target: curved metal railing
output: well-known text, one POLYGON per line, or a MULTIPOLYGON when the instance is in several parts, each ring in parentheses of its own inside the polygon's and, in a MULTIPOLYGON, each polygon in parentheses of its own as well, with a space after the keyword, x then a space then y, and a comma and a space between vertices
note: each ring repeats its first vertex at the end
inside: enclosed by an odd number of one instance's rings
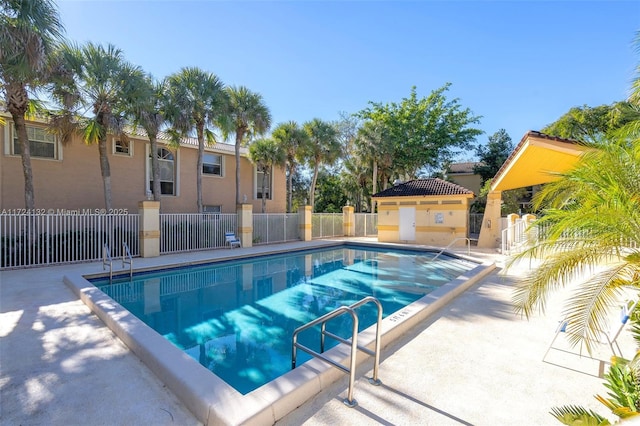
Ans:
POLYGON ((355 380, 356 360, 357 350, 360 350, 370 355, 374 356, 374 362, 373 377, 368 381, 374 385, 382 384, 378 377, 381 342, 380 335, 381 331, 380 327, 382 319, 382 306, 378 299, 368 296, 349 306, 342 306, 295 329, 292 338, 292 369, 296 368, 297 356, 297 348, 334 366, 349 375, 349 383, 348 396, 343 402, 350 407, 354 407, 358 404, 353 398, 353 389, 355 380), (374 351, 357 344, 359 319, 355 309, 367 303, 374 303, 377 307, 377 316, 375 346, 374 351), (329 337, 351 346, 350 360, 348 368, 337 362, 323 355, 325 348, 325 336, 329 337), (349 314, 352 318, 352 335, 350 341, 326 330, 326 323, 330 320, 345 314, 349 314), (298 334, 301 332, 319 324, 321 325, 320 342, 320 352, 317 352, 297 342, 298 334))

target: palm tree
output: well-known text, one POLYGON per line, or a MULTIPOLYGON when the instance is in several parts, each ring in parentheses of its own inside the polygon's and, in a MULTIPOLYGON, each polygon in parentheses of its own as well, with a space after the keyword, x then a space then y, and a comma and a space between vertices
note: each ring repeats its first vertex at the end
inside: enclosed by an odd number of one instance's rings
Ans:
POLYGON ((245 141, 245 137, 262 134, 267 131, 271 123, 271 117, 270 112, 265 104, 261 95, 253 92, 243 86, 238 87, 231 87, 227 89, 229 99, 228 122, 229 127, 235 134, 235 151, 236 173, 235 179, 236 203, 237 205, 241 204, 240 193, 240 148, 245 141))
POLYGON ((294 121, 290 121, 279 125, 272 131, 272 137, 282 148, 285 153, 287 169, 288 189, 288 204, 287 211, 292 212, 293 183, 293 177, 296 167, 298 158, 300 157, 302 148, 308 143, 309 137, 307 133, 294 121))
POLYGON ((164 93, 165 86, 164 82, 160 82, 154 81, 150 75, 146 75, 143 79, 140 80, 138 89, 134 92, 138 95, 134 98, 130 99, 130 111, 134 118, 134 125, 139 125, 145 130, 150 142, 153 184, 152 185, 152 190, 154 201, 161 201, 160 168, 158 156, 158 142, 157 137, 165 122, 164 109, 165 98, 164 93))
POLYGON ((543 259, 541 266, 533 271, 530 276, 517 285, 514 295, 516 310, 530 316, 535 308, 544 309, 546 299, 550 292, 573 281, 580 272, 598 267, 603 269, 578 288, 576 294, 567 302, 566 310, 569 326, 567 334, 572 337, 575 344, 582 343, 590 351, 590 342, 598 341, 598 330, 606 329, 606 316, 609 308, 624 286, 640 287, 640 181, 640 139, 621 139, 599 144, 585 153, 575 168, 561 175, 560 179, 544 186, 534 200, 534 207, 545 215, 537 222, 541 230, 547 227, 543 238, 515 259, 526 257, 543 259))
MULTIPOLYGON (((383 176, 384 188, 385 190, 390 175, 393 161, 393 156, 391 153, 393 149, 389 140, 385 136, 384 128, 382 124, 374 121, 366 121, 359 130, 356 140, 356 144, 357 154, 363 163, 371 164, 372 176, 372 190, 371 195, 377 193, 377 187, 379 178, 379 174, 383 176)), ((375 203, 372 198, 370 202, 371 208, 371 212, 375 214, 375 203)))
POLYGON ((25 121, 29 108, 29 94, 48 82, 47 63, 57 43, 62 37, 63 28, 55 4, 49 0, 34 1, 30 0, 0 0, 0 91, 4 96, 7 109, 12 117, 20 147, 25 189, 25 209, 32 210, 35 206, 35 198, 30 153, 30 148, 25 121))
POLYGON ((316 118, 311 121, 304 124, 304 128, 309 136, 309 142, 306 147, 305 156, 313 169, 313 173, 309 193, 309 203, 313 209, 315 198, 315 190, 319 168, 323 164, 331 165, 341 156, 341 146, 338 139, 338 133, 333 125, 316 118))
POLYGON ((227 106, 228 98, 222 82, 215 74, 207 72, 195 67, 187 67, 168 77, 166 91, 167 98, 166 111, 166 117, 171 126, 174 143, 179 143, 179 138, 187 136, 195 129, 198 144, 197 173, 197 208, 199 213, 203 213, 202 190, 203 159, 205 143, 210 144, 215 143, 215 137, 211 127, 224 127, 222 123, 227 106))
POLYGON ((124 131, 129 106, 128 99, 134 97, 133 93, 140 87, 139 83, 144 75, 141 69, 125 60, 121 50, 110 44, 105 47, 90 42, 81 47, 67 45, 62 48, 62 55, 65 65, 72 74, 72 78, 63 80, 54 92, 63 108, 62 118, 80 117, 77 123, 86 144, 98 144, 101 174, 103 183, 105 207, 108 211, 112 209, 111 175, 108 157, 107 134, 115 134, 126 141, 128 138, 124 131))
POLYGON ((272 168, 278 166, 283 167, 285 164, 285 154, 278 143, 272 139, 258 139, 249 146, 249 154, 251 161, 255 163, 259 169, 263 171, 261 186, 262 209, 262 213, 266 213, 266 200, 265 191, 267 179, 270 179, 272 168))

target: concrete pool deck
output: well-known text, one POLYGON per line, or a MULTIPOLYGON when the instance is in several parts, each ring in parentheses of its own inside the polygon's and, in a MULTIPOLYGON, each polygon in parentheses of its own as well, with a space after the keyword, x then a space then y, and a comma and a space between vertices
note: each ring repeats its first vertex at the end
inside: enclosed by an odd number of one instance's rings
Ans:
MULTIPOLYGON (((553 406, 579 404, 610 417, 608 411, 591 396, 606 393, 593 361, 575 357, 559 360, 562 365, 582 372, 543 363, 541 359, 551 339, 561 311, 561 304, 551 300, 546 316, 537 316, 528 321, 514 315, 510 303, 512 283, 522 275, 523 267, 508 272, 497 270, 430 317, 383 352, 380 370, 381 387, 372 387, 361 375, 353 393, 360 406, 350 409, 341 404, 347 389, 347 376, 281 420, 279 424, 506 424, 558 424, 548 413, 553 406)), ((81 264, 0 272, 0 423, 5 424, 171 424, 190 425, 200 423, 164 385, 62 282, 63 276, 71 272, 87 274, 101 272, 101 263, 81 264)), ((221 250, 164 256, 152 259, 134 259, 135 268, 226 257, 231 254, 266 252, 277 246, 262 246, 250 249, 221 250)), ((320 241, 279 245, 279 249, 323 245, 320 241)), ((500 255, 475 251, 475 255, 503 262, 500 255)), ((633 342, 624 342, 625 355, 631 354, 633 342)), ((370 378, 371 372, 365 366, 360 373, 370 378)))

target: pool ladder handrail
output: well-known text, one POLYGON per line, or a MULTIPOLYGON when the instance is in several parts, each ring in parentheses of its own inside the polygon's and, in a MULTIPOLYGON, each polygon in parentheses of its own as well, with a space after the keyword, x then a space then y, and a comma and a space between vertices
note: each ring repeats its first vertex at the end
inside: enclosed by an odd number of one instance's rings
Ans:
POLYGON ((466 240, 467 244, 467 254, 469 257, 470 253, 470 238, 464 237, 458 237, 453 240, 444 248, 439 251, 430 261, 433 261, 440 256, 443 252, 447 250, 456 242, 460 240, 466 240))
POLYGON ((105 270, 107 265, 109 266, 109 281, 110 285, 112 283, 113 269, 113 259, 112 259, 109 245, 106 242, 103 246, 103 259, 102 263, 103 267, 103 270, 105 270))
POLYGON ((356 357, 358 349, 374 357, 373 377, 368 380, 371 384, 378 386, 382 383, 378 377, 381 341, 380 337, 382 316, 382 306, 379 300, 371 296, 367 296, 361 300, 349 306, 342 306, 295 329, 292 338, 292 369, 296 368, 297 354, 297 348, 334 366, 349 375, 349 386, 347 399, 342 400, 344 404, 352 408, 357 406, 357 401, 353 397, 353 389, 355 381, 356 357), (373 351, 357 344, 359 319, 355 309, 367 303, 374 303, 377 307, 377 318, 376 327, 375 350, 373 351), (339 363, 334 361, 323 355, 325 348, 325 335, 351 346, 350 360, 348 368, 339 363), (326 330, 326 322, 337 317, 347 313, 352 317, 353 323, 351 340, 345 339, 326 330), (297 342, 297 337, 299 333, 321 323, 320 349, 319 353, 297 342))
POLYGON ((123 246, 122 263, 122 267, 123 269, 127 263, 129 265, 129 269, 130 281, 132 278, 132 270, 133 262, 131 253, 128 245, 125 240, 124 242, 123 240, 123 246))
MULTIPOLYGON (((113 260, 109 246, 106 242, 103 246, 103 270, 105 270, 107 265, 109 266, 109 283, 112 284, 113 274, 113 260)), ((133 262, 131 253, 127 243, 123 242, 122 267, 123 269, 127 263, 129 265, 129 269, 130 281, 132 278, 132 270, 133 262)))

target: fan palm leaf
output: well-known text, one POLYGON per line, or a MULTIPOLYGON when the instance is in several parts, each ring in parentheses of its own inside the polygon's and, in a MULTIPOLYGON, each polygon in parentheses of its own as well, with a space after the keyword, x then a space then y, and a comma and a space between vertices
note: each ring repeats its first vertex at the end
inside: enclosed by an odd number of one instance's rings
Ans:
POLYGON ((595 146, 584 154, 575 168, 558 176, 558 180, 546 185, 534 199, 534 207, 544 214, 531 231, 532 239, 530 248, 513 258, 511 263, 525 259, 542 259, 542 264, 516 286, 513 298, 516 311, 529 317, 536 309, 544 311, 550 293, 575 282, 581 275, 592 274, 590 279, 579 285, 564 307, 569 320, 569 334, 574 344, 583 343, 589 352, 601 331, 607 328, 607 314, 613 307, 623 287, 640 286, 640 190, 640 140, 616 139, 595 146))

